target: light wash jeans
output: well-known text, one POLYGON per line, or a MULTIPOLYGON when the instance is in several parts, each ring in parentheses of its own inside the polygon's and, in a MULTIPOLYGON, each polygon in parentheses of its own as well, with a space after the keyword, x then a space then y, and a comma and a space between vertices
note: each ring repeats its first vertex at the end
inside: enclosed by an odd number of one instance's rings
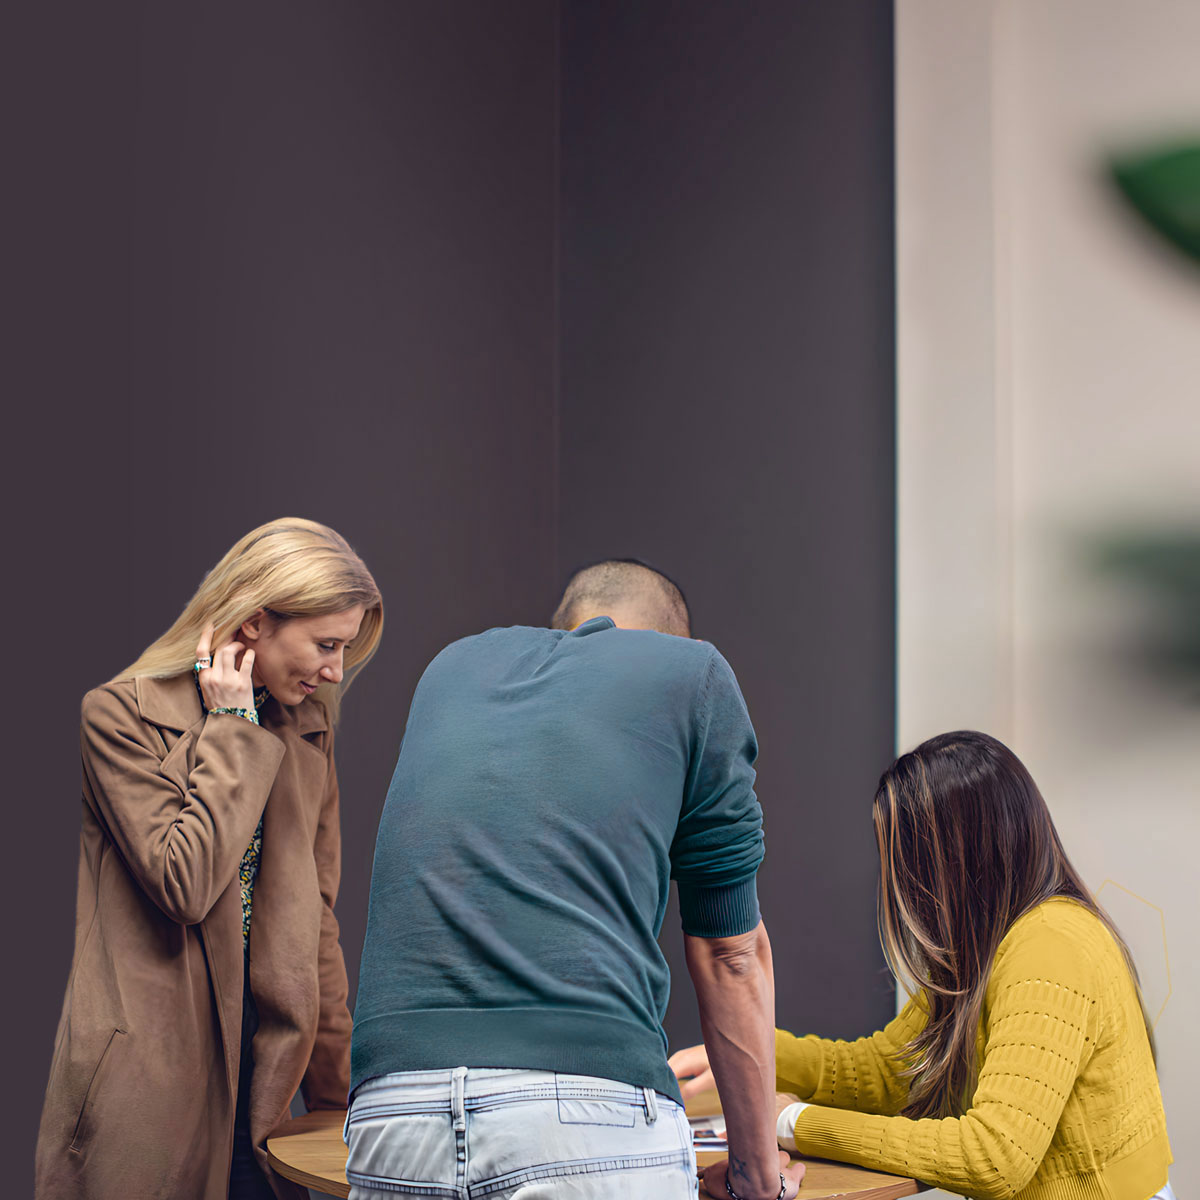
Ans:
POLYGON ((343 1133, 349 1147, 350 1200, 393 1200, 398 1195, 499 1200, 690 1200, 699 1194, 689 1121, 680 1105, 655 1091, 602 1078, 541 1071, 459 1067, 445 1070, 395 1073, 367 1080, 355 1092, 343 1133))

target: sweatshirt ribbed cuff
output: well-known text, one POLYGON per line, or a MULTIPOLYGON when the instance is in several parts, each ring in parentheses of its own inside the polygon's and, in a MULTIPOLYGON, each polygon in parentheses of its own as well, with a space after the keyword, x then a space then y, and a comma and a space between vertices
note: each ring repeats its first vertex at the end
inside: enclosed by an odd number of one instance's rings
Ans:
POLYGON ((755 875, 737 883, 715 887, 693 885, 681 880, 677 881, 678 895, 682 926, 685 933, 691 936, 710 938, 735 936, 749 932, 758 925, 760 918, 755 875))
POLYGON ((795 1134, 797 1121, 801 1113, 811 1105, 804 1102, 794 1102, 783 1109, 779 1114, 777 1121, 777 1141, 780 1147, 794 1152, 796 1148, 795 1134))
POLYGON ((883 1134, 887 1119, 810 1104, 803 1110, 794 1127, 794 1138, 797 1152, 867 1167, 874 1170, 893 1171, 892 1165, 883 1165, 883 1134))

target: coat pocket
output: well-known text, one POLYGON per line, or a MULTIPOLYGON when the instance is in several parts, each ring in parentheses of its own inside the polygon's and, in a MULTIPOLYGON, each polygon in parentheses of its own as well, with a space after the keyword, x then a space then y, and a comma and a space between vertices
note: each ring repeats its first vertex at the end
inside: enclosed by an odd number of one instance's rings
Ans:
POLYGON ((110 1035, 99 1057, 88 1084, 75 1125, 69 1150, 78 1153, 82 1148, 88 1136, 93 1112, 106 1075, 111 1073, 113 1060, 119 1055, 122 1042, 127 1035, 124 1029, 116 1026, 110 1035))

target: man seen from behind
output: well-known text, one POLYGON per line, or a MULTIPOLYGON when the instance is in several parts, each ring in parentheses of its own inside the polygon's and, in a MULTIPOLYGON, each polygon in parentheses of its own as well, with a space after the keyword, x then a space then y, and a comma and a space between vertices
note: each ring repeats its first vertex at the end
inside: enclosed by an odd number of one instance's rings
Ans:
POLYGON ((699 1002, 702 1029, 726 1115, 730 1165, 709 1169, 704 1182, 713 1194, 759 1200, 795 1197, 803 1167, 782 1171, 775 1139, 774 1010, 770 948, 757 903, 756 874, 763 855, 761 808, 753 791, 756 738, 733 671, 713 645, 692 640, 684 596, 666 576, 632 560, 609 560, 575 573, 549 628, 499 628, 452 643, 433 660, 417 686, 378 833, 352 1046, 352 1104, 347 1123, 351 1200, 380 1200, 400 1194, 528 1200, 589 1200, 619 1196, 669 1199, 696 1196, 695 1155, 662 1027, 669 989, 669 971, 657 943, 672 877, 677 883, 688 967, 699 1002))

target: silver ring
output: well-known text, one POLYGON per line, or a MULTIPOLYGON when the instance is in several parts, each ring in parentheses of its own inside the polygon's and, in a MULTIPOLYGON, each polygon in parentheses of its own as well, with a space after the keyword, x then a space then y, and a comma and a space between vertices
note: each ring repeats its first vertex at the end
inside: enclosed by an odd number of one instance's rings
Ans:
POLYGON ((208 655, 197 659, 193 667, 194 671, 198 672, 203 669, 211 668, 212 660, 208 655))

